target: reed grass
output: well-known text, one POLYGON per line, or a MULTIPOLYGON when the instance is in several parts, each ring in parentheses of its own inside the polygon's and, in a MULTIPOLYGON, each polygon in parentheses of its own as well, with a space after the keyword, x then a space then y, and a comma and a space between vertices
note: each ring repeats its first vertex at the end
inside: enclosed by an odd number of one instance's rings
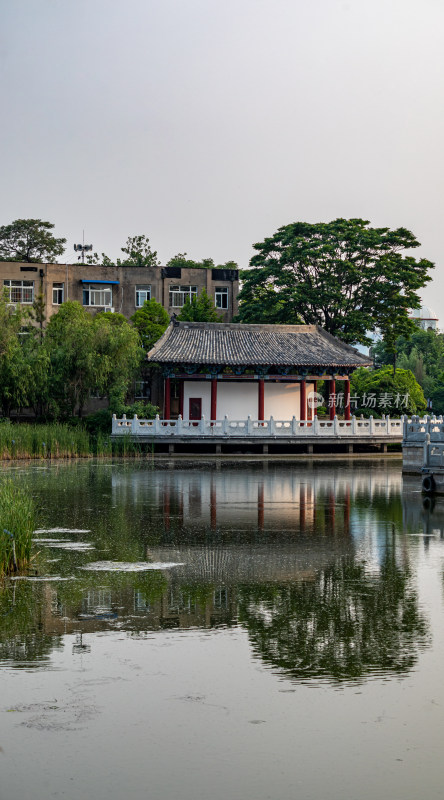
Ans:
POLYGON ((10 480, 6 479, 0 482, 0 576, 7 575, 24 569, 29 566, 31 554, 32 535, 34 528, 34 505, 32 499, 25 490, 20 488, 10 480))
POLYGON ((96 433, 90 433, 83 427, 79 425, 74 427, 67 424, 57 423, 42 424, 12 423, 6 421, 0 423, 0 460, 31 459, 57 459, 87 457, 138 456, 146 452, 146 447, 137 442, 133 441, 130 435, 121 437, 116 440, 111 440, 111 431, 107 434, 100 431, 96 433))

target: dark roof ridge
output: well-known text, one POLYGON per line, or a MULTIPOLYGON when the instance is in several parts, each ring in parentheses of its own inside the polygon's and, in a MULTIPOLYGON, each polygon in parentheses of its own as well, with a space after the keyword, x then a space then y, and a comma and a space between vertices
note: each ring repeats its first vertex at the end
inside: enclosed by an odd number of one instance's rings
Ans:
POLYGON ((193 322, 174 320, 175 326, 190 327, 197 329, 218 330, 232 330, 237 331, 241 330, 261 331, 302 332, 307 332, 314 331, 318 328, 324 330, 317 325, 313 324, 296 324, 250 323, 198 322, 193 322))

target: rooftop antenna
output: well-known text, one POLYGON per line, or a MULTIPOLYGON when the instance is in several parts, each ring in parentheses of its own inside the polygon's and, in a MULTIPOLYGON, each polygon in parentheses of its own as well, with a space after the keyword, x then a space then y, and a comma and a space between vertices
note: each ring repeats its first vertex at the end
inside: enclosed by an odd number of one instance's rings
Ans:
POLYGON ((83 232, 83 239, 82 244, 74 244, 74 250, 75 252, 79 252, 82 254, 78 256, 78 260, 82 259, 81 260, 82 264, 86 263, 84 262, 85 252, 92 251, 93 247, 93 245, 85 245, 84 238, 84 229, 83 232))

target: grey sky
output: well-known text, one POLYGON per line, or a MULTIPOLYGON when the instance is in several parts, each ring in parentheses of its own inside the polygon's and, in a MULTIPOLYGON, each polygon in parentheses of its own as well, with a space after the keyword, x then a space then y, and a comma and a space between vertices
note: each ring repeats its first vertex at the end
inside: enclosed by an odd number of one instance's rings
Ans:
POLYGON ((247 267, 252 243, 272 234, 279 226, 296 220, 325 221, 339 217, 364 217, 379 226, 408 226, 422 243, 421 254, 437 263, 433 281, 422 294, 444 320, 444 241, 442 235, 443 152, 444 4, 439 0, 203 0, 25 0, 0 0, 0 76, 2 91, 0 225, 21 217, 40 217, 56 223, 55 234, 68 238, 67 261, 75 260, 71 245, 82 237, 115 259, 128 235, 146 233, 163 263, 180 250, 195 258, 211 256, 219 263, 232 258, 247 267))

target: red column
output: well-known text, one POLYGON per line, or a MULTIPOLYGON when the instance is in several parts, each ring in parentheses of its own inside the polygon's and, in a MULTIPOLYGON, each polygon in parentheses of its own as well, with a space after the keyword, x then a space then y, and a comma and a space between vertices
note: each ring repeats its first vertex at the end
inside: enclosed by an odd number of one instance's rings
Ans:
POLYGON ((179 413, 182 418, 183 418, 184 406, 184 381, 185 380, 181 379, 179 385, 179 413))
MULTIPOLYGON (((313 384, 313 393, 316 394, 317 392, 317 381, 314 381, 313 384)), ((317 407, 315 404, 313 407, 313 417, 316 416, 317 416, 317 407)))
POLYGON ((211 421, 215 421, 217 418, 217 379, 212 377, 211 384, 211 421))
POLYGON ((263 421, 264 419, 264 379, 259 377, 258 386, 258 420, 263 421))
POLYGON ((344 416, 345 420, 350 420, 351 413, 350 408, 350 381, 348 378, 344 383, 344 399, 345 405, 344 416))
POLYGON ((334 399, 335 391, 335 380, 333 379, 329 381, 329 397, 328 401, 329 409, 329 415, 330 421, 334 419, 336 412, 335 397, 334 399))
POLYGON ((307 418, 307 404, 306 387, 306 383, 305 379, 300 382, 300 419, 305 421, 307 418))
POLYGON ((171 414, 171 410, 170 412, 171 404, 171 394, 170 377, 166 377, 164 383, 164 419, 169 421, 171 414))

